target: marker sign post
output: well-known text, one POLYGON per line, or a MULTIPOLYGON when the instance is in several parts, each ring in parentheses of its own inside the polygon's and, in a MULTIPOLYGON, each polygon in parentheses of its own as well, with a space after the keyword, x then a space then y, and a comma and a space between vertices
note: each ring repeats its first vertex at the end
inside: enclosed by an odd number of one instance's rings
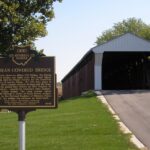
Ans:
POLYGON ((14 50, 10 53, 9 57, 1 57, 0 60, 0 108, 3 109, 8 109, 18 113, 19 127, 19 140, 20 150, 25 150, 25 117, 28 112, 38 109, 52 108, 56 108, 57 106, 56 96, 55 69, 55 58, 51 57, 39 56, 36 51, 31 50, 29 45, 24 47, 14 47, 14 50))

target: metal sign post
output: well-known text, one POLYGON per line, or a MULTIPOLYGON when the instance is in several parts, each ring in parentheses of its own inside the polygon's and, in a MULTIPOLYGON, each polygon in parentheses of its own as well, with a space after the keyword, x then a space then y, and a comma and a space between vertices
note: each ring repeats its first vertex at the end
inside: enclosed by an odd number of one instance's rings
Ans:
POLYGON ((25 120, 23 121, 19 121, 19 150, 25 150, 25 120))
POLYGON ((26 144, 26 134, 25 121, 26 115, 28 112, 35 111, 35 109, 32 109, 28 110, 11 110, 18 114, 19 128, 19 150, 25 150, 26 144))
POLYGON ((22 110, 18 112, 18 116, 19 126, 19 150, 25 150, 25 122, 26 112, 23 110, 22 110))

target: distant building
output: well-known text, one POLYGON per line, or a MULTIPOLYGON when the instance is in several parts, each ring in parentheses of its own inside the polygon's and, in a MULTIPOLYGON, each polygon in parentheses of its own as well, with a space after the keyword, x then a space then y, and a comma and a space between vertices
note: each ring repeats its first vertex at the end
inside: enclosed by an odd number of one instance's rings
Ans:
POLYGON ((150 58, 150 42, 143 39, 135 35, 130 33, 125 33, 127 34, 122 35, 111 40, 103 44, 90 49, 83 57, 73 68, 62 80, 63 94, 63 98, 67 98, 80 95, 83 92, 91 89, 93 90, 112 89, 110 90, 117 89, 123 90, 126 89, 150 89, 150 62, 149 64, 150 58))
POLYGON ((57 90, 58 98, 59 100, 62 96, 62 85, 59 81, 57 84, 57 90))

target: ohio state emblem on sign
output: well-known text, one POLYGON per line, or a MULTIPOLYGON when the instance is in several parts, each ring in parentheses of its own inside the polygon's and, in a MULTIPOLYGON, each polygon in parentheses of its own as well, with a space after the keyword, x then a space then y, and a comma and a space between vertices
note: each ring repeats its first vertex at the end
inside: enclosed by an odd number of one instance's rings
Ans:
POLYGON ((21 66, 25 66, 32 58, 32 57, 36 56, 35 55, 31 53, 30 46, 14 46, 14 53, 9 55, 13 62, 17 65, 21 66))

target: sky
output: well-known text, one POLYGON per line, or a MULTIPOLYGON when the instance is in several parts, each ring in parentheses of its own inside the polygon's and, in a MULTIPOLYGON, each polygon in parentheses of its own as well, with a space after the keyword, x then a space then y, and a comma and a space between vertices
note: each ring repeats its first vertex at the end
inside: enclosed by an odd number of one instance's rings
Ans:
POLYGON ((39 39, 35 42, 37 49, 44 49, 44 53, 48 56, 56 56, 56 64, 57 82, 61 81, 63 78, 74 66, 83 56, 87 51, 96 45, 95 43, 98 36, 102 34, 102 32, 106 30, 111 28, 114 24, 119 22, 125 19, 133 17, 137 18, 141 18, 145 23, 150 24, 150 0, 63 0, 63 3, 55 3, 54 6, 55 18, 50 22, 49 22, 47 26, 48 34, 46 37, 39 39))

